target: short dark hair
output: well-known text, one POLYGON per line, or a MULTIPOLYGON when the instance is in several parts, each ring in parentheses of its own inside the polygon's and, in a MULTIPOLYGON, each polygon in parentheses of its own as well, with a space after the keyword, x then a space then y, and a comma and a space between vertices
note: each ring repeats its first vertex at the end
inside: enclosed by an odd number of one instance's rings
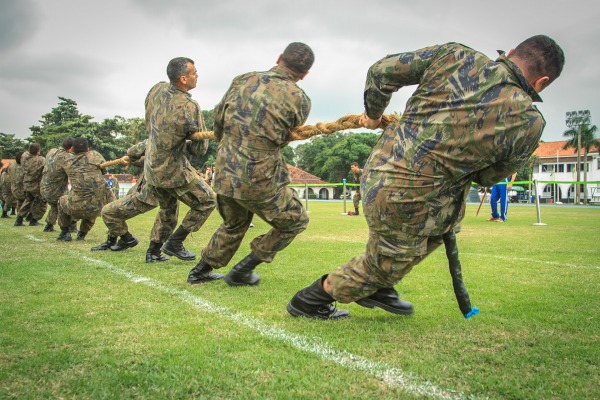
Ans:
POLYGON ((85 152, 89 150, 89 147, 87 139, 82 137, 78 137, 73 139, 73 144, 74 152, 77 153, 81 153, 85 152))
POLYGON ((564 52, 556 42, 548 36, 542 35, 536 35, 524 41, 517 46, 512 54, 524 62, 529 73, 534 79, 542 76, 549 76, 549 84, 560 76, 565 62, 564 52))
POLYGON ((298 42, 293 42, 287 46, 282 55, 281 61, 289 68, 293 71, 299 74, 303 74, 309 71, 314 62, 314 53, 308 45, 298 42))
POLYGON ((21 159, 24 152, 22 151, 20 151, 16 153, 15 159, 18 165, 21 165, 21 159))
POLYGON ((358 168, 358 163, 357 162, 353 162, 349 165, 353 166, 357 166, 358 168))
POLYGON ((187 75, 188 71, 188 63, 194 64, 194 61, 189 58, 183 57, 179 57, 172 59, 169 63, 167 67, 167 75, 171 83, 178 83, 181 76, 187 75))
POLYGON ((63 149, 68 150, 72 147, 73 147, 73 138, 71 137, 66 137, 63 141, 62 145, 63 149))
POLYGON ((38 154, 40 151, 41 147, 39 143, 30 143, 28 149, 29 153, 32 155, 38 154))

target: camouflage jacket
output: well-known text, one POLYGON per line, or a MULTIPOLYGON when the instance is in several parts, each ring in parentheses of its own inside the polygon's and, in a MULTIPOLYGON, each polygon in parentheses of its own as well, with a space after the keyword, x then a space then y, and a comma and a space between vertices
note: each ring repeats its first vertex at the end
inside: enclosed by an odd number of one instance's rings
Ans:
POLYGON ((21 160, 21 164, 24 170, 23 185, 25 191, 34 193, 40 191, 40 184, 44 167, 45 162, 45 158, 43 156, 35 155, 30 155, 24 160, 26 161, 21 160))
POLYGON ((214 189, 216 193, 239 199, 251 199, 268 197, 289 183, 289 173, 281 150, 287 143, 287 137, 291 129, 305 123, 311 108, 310 98, 297 85, 292 73, 283 66, 278 65, 266 72, 252 72, 236 77, 221 101, 214 109, 214 132, 219 143, 215 165, 214 189))
MULTIPOLYGON (((190 134, 206 130, 202 120, 200 106, 192 99, 190 94, 166 82, 161 82, 152 87, 145 100, 146 118, 146 127, 149 134, 146 146, 144 169, 144 175, 150 185, 165 188, 172 188, 184 186, 200 178, 186 157, 186 140, 190 134)), ((203 140, 199 145, 204 146, 204 153, 208 148, 208 140, 203 140)))
POLYGON ((488 186, 511 174, 527 161, 538 145, 545 122, 533 102, 542 101, 516 65, 501 54, 495 62, 479 52, 457 43, 449 43, 412 52, 387 56, 373 65, 368 72, 364 95, 365 109, 369 117, 376 118, 382 115, 393 92, 404 86, 418 84, 416 90, 407 102, 405 111, 400 121, 387 127, 374 148, 366 164, 361 184, 361 190, 366 208, 372 206, 374 217, 380 231, 390 233, 401 231, 409 234, 426 236, 443 234, 463 219, 466 199, 471 181, 488 186))
POLYGON ((21 165, 20 165, 15 161, 9 165, 8 170, 9 177, 11 185, 11 191, 14 197, 19 200, 23 200, 25 197, 23 186, 23 181, 24 171, 21 165))
POLYGON ((357 172, 353 172, 353 177, 354 183, 360 183, 360 181, 363 171, 363 169, 359 169, 357 172))
POLYGON ((64 168, 68 159, 73 156, 73 155, 61 147, 49 150, 46 156, 44 168, 41 181, 40 192, 46 201, 54 203, 58 201, 61 196, 67 192, 68 186, 68 177, 64 168))
POLYGON ((99 166, 106 161, 101 154, 91 149, 89 152, 74 154, 66 160, 65 170, 71 183, 71 188, 68 194, 67 204, 70 210, 77 211, 95 212, 100 211, 103 206, 112 195, 103 174, 104 172, 99 166))

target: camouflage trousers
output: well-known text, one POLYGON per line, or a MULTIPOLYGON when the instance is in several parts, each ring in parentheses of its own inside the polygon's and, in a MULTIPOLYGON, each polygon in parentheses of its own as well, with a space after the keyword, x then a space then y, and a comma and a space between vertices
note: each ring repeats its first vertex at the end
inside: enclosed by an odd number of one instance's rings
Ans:
POLYGON ((125 234, 129 230, 125 221, 160 206, 161 210, 158 214, 151 235, 151 241, 162 243, 169 237, 177 224, 178 212, 178 201, 182 202, 191 208, 182 221, 183 228, 190 232, 195 232, 199 230, 215 207, 214 192, 204 181, 200 180, 182 187, 166 189, 154 187, 146 184, 139 191, 135 191, 120 199, 104 207, 102 211, 102 218, 109 230, 110 234, 119 236, 125 234))
POLYGON ((43 217, 46 212, 47 204, 39 192, 33 192, 25 191, 25 198, 22 205, 19 209, 18 214, 19 216, 25 218, 30 212, 33 219, 39 220, 43 217))
POLYGON ((100 210, 95 211, 81 210, 70 210, 67 204, 68 199, 68 195, 63 195, 58 202, 58 223, 61 229, 68 228, 72 221, 81 220, 80 223, 79 231, 83 233, 88 233, 93 227, 97 218, 100 214, 100 210))
MULTIPOLYGON (((157 207, 154 205, 145 203, 139 199, 136 191, 106 205, 102 210, 102 218, 111 235, 120 236, 128 232, 128 227, 125 221, 136 216, 145 213, 157 207)), ((179 202, 177 201, 168 209, 160 209, 156 217, 150 237, 151 241, 157 243, 164 243, 172 233, 176 226, 178 221, 178 214, 179 202)))
POLYGON ((50 225, 54 225, 57 221, 58 217, 58 209, 59 207, 58 202, 48 202, 49 209, 45 219, 45 222, 50 225))
POLYGON ((394 286, 419 263, 444 243, 441 236, 425 237, 406 234, 400 234, 393 237, 382 235, 371 228, 365 253, 353 258, 345 264, 339 267, 327 276, 328 291, 333 298, 342 303, 349 303, 368 296, 374 293, 381 288, 394 286))
POLYGON ((358 209, 359 207, 359 203, 361 199, 361 195, 359 190, 357 190, 354 195, 353 198, 353 205, 355 209, 358 209))
POLYGON ((16 199, 9 190, 5 190, 2 194, 2 206, 3 210, 8 212, 10 209, 17 206, 17 201, 16 199))
POLYGON ((258 216, 273 227, 268 232, 253 239, 250 245, 253 253, 263 262, 268 263, 272 262, 277 252, 286 248, 296 236, 306 229, 309 219, 295 191, 290 188, 286 187, 270 198, 258 200, 241 200, 219 195, 217 197, 217 207, 223 221, 202 252, 202 258, 214 268, 220 268, 226 266, 238 249, 248 229, 254 215, 258 216))

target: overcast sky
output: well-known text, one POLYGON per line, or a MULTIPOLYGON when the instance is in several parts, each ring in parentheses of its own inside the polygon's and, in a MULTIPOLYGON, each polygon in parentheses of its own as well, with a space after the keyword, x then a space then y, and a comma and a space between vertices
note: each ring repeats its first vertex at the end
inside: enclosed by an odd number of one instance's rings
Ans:
MULTIPOLYGON (((520 0, 489 1, 313 0, 290 1, 278 0, 0 0, 0 131, 24 138, 30 135, 29 127, 35 124, 59 102, 58 96, 75 100, 81 113, 93 116, 96 122, 119 115, 126 117, 144 117, 144 98, 154 83, 166 79, 166 65, 173 57, 184 56, 194 59, 199 73, 198 87, 190 92, 203 109, 212 109, 222 96, 235 76, 250 71, 269 70, 289 41, 306 42, 315 52, 316 59, 309 75, 299 84, 311 98, 313 107, 307 123, 328 122, 347 114, 358 114, 363 111, 362 94, 367 68, 385 55, 452 41, 460 42, 496 59, 496 49, 509 50, 524 39, 537 34, 548 34, 565 50, 566 64, 562 76, 541 94, 545 102, 537 104, 548 122, 542 140, 551 141, 562 140, 566 111, 590 109, 593 124, 600 125, 599 87, 600 81, 600 44, 599 3, 594 1, 520 0)), ((407 87, 396 93, 386 112, 403 111, 405 102, 415 88, 407 87)))

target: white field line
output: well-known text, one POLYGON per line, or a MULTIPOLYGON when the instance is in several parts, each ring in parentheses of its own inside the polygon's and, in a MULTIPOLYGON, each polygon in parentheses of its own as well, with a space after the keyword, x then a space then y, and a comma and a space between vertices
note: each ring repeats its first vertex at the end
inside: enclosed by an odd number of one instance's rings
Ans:
MULTIPOLYGON (((140 283, 164 293, 178 298, 186 303, 199 308, 203 311, 223 317, 257 332, 267 338, 283 342, 303 351, 313 354, 326 361, 333 362, 341 366, 368 374, 380 380, 390 387, 398 388, 414 395, 438 399, 475 399, 475 397, 458 391, 441 389, 427 381, 385 363, 373 361, 353 354, 343 350, 337 350, 330 344, 318 338, 311 338, 295 334, 274 326, 269 325, 256 318, 245 315, 237 311, 217 305, 187 291, 166 286, 157 281, 120 268, 108 262, 92 258, 75 251, 67 251, 67 253, 88 263, 102 267, 112 273, 126 278, 133 283, 140 283)), ((27 239, 38 242, 46 242, 32 235, 25 235, 27 239)))
POLYGON ((592 266, 580 265, 558 262, 540 260, 529 258, 523 258, 513 257, 498 255, 482 254, 465 252, 459 252, 459 256, 463 255, 467 256, 471 256, 479 258, 483 257, 488 258, 494 258, 507 261, 522 261, 532 263, 542 264, 555 266, 560 267, 574 268, 589 269, 595 269, 600 270, 600 266, 592 266))

